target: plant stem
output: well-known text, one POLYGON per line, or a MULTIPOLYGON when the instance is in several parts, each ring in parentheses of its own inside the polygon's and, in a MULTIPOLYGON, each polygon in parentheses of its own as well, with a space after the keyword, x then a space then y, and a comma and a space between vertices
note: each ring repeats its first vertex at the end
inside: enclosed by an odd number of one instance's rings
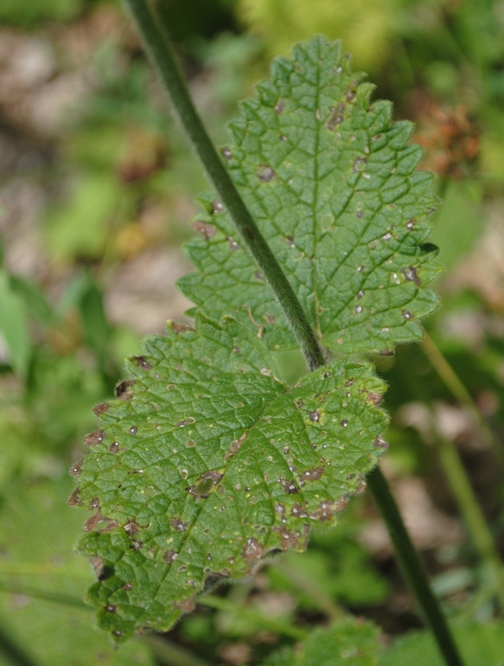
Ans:
POLYGON ((462 665, 461 659, 455 646, 444 616, 428 582, 426 573, 418 553, 413 545, 387 481, 378 466, 367 475, 368 486, 381 513, 387 523, 387 528, 404 575, 435 637, 447 664, 451 666, 462 665))
MULTIPOLYGON (((193 104, 168 39, 161 30, 144 0, 124 0, 140 34, 146 50, 160 78, 178 116, 210 179, 222 199, 246 246, 256 261, 276 296, 287 318, 311 370, 324 366, 324 357, 314 332, 291 286, 245 205, 220 159, 193 104)), ((427 577, 410 539, 387 483, 380 470, 377 466, 369 476, 371 490, 386 523, 407 579, 428 623, 431 627, 448 666, 463 666, 441 610, 430 588, 427 577)))
POLYGON ((493 450, 501 465, 504 465, 504 450, 501 444, 497 439, 483 416, 471 395, 463 383, 431 337, 426 333, 424 338, 420 344, 424 352, 431 364, 445 385, 452 394, 471 414, 479 425, 482 432, 487 442, 493 450))
POLYGON ((436 442, 436 447, 453 493, 459 506, 460 510, 473 541, 474 545, 478 552, 500 606, 504 611, 504 567, 494 544, 493 538, 483 514, 480 508, 466 474, 455 446, 451 441, 439 436, 436 442))
POLYGON ((144 46, 172 102, 174 108, 213 185, 219 194, 245 244, 255 260, 278 300, 286 315, 295 337, 302 349, 310 369, 314 370, 324 364, 324 358, 316 337, 290 284, 234 185, 205 129, 188 91, 187 87, 167 38, 162 32, 144 0, 124 0, 135 22, 143 40, 144 46))

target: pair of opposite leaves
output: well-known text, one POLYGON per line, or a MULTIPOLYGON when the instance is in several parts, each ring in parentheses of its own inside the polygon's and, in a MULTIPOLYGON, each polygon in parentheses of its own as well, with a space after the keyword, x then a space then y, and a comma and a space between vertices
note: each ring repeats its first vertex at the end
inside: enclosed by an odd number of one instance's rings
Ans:
POLYGON ((249 254, 241 246, 229 216, 212 194, 200 198, 204 209, 194 225, 202 233, 188 243, 187 253, 199 271, 180 279, 179 289, 194 302, 195 329, 171 323, 166 335, 145 340, 145 355, 128 361, 128 378, 116 388, 117 399, 96 407, 100 427, 85 439, 91 448, 72 470, 80 482, 69 503, 96 511, 88 521, 79 548, 92 559, 99 579, 87 596, 98 609, 99 623, 121 641, 144 627, 168 630, 182 613, 192 610, 197 594, 218 580, 241 578, 251 573, 267 552, 305 548, 311 523, 333 524, 350 496, 363 490, 365 474, 371 470, 384 447, 385 413, 378 407, 385 384, 373 375, 373 365, 349 359, 361 352, 391 353, 396 343, 420 339, 422 330, 417 320, 435 308, 438 298, 426 287, 438 273, 433 246, 424 244, 431 227, 428 218, 437 200, 429 191, 432 175, 416 169, 422 149, 407 143, 412 129, 408 122, 391 123, 391 103, 369 101, 373 87, 352 71, 340 45, 319 37, 294 49, 292 57, 274 60, 271 80, 257 86, 258 98, 242 102, 242 118, 230 124, 235 144, 220 150, 235 184, 290 281, 322 344, 338 359, 307 375, 291 388, 281 379, 270 351, 292 348, 294 343, 284 315, 249 254))

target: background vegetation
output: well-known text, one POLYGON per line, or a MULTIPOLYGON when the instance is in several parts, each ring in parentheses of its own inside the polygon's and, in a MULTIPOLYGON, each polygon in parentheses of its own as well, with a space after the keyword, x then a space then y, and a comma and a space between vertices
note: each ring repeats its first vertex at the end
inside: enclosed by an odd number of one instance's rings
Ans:
MULTIPOLYGON (((207 184, 173 121, 137 41, 118 3, 86 0, 33 0, 29 4, 5 0, 0 5, 0 177, 2 257, 0 272, 0 637, 0 664, 145 664, 164 663, 257 664, 279 648, 294 644, 300 630, 324 625, 345 609, 378 622, 384 644, 421 625, 393 559, 386 532, 367 496, 353 501, 336 531, 314 534, 307 554, 285 556, 242 585, 219 589, 163 639, 139 640, 114 652, 105 636, 93 630, 93 613, 79 601, 94 575, 89 565, 72 552, 83 518, 65 504, 73 486, 68 470, 81 453, 83 435, 93 429, 92 407, 108 397, 121 376, 122 358, 139 352, 141 335, 163 331, 165 319, 180 317, 189 305, 173 288, 174 280, 189 269, 179 246, 192 232, 187 222, 196 211, 192 198, 207 184), (28 654, 15 657, 16 643, 28 654)), ((504 389, 504 10, 498 0, 388 0, 382 3, 293 0, 163 0, 157 5, 179 48, 192 92, 215 141, 222 141, 238 100, 252 91, 252 83, 265 75, 269 58, 318 32, 340 39, 377 86, 376 96, 394 100, 396 118, 412 118, 417 124, 416 140, 426 147, 424 166, 438 173, 438 191, 446 202, 437 214, 432 241, 440 245, 445 272, 438 286, 445 305, 425 323, 430 336, 422 346, 401 347, 395 356, 379 359, 379 370, 390 386, 384 403, 392 415, 391 448, 383 463, 418 547, 422 550, 438 593, 452 618, 477 621, 486 634, 474 634, 473 642, 504 653, 496 626, 499 565, 488 551, 481 557, 482 544, 459 486, 468 476, 500 554, 504 548, 503 482, 504 389)))

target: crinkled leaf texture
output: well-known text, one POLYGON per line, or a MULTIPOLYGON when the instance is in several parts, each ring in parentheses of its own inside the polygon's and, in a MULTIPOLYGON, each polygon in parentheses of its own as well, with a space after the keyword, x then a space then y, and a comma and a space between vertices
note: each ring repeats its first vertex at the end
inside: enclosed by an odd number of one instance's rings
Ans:
MULTIPOLYGON (((230 124, 235 144, 221 149, 230 174, 290 281, 323 345, 333 350, 348 353, 392 350, 395 344, 421 339, 422 331, 417 319, 433 311, 439 300, 427 286, 441 270, 434 260, 437 248, 425 243, 431 228, 428 217, 438 202, 429 190, 433 174, 416 170, 422 154, 420 146, 408 144, 412 126, 407 122, 391 122, 391 103, 384 101, 369 103, 373 85, 361 82, 364 75, 352 73, 348 54, 342 54, 340 43, 317 37, 307 44, 294 47, 292 59, 279 58, 273 62, 271 80, 257 86, 258 98, 242 102, 242 118, 230 124)), ((199 272, 184 276, 178 284, 185 295, 213 316, 232 314, 252 327, 261 326, 270 345, 285 349, 294 343, 286 321, 274 297, 247 251, 241 245, 229 216, 211 193, 200 200, 206 211, 195 220, 201 235, 188 243, 187 252, 199 272)))
POLYGON ((388 419, 378 405, 385 386, 375 375, 370 364, 334 362, 305 376, 291 389, 279 377, 263 339, 230 317, 219 324, 198 314, 194 330, 170 324, 166 337, 147 338, 144 356, 129 360, 129 379, 117 386, 117 399, 98 407, 99 429, 87 437, 90 452, 72 469, 81 481, 70 502, 97 511, 86 523, 87 532, 79 546, 94 561, 100 579, 89 591, 89 601, 99 607, 99 623, 121 640, 144 627, 168 630, 182 613, 193 609, 196 595, 218 580, 242 578, 250 574, 265 555, 276 550, 305 549, 310 524, 333 524, 351 495, 364 489, 364 475, 373 468, 385 443, 381 437, 388 419))
MULTIPOLYGON (((265 662, 263 666, 375 666, 378 662, 379 642, 378 644, 379 627, 368 621, 364 621, 351 617, 347 617, 326 628, 318 629, 312 632, 306 640, 295 651, 289 648, 274 654, 265 662)), ((395 662, 398 664, 407 662, 395 662)))

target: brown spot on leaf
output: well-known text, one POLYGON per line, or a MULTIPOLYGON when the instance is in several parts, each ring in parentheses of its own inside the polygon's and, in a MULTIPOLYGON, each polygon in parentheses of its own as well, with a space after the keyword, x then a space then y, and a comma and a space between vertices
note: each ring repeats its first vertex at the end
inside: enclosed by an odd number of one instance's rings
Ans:
POLYGON ((131 535, 135 534, 139 531, 140 527, 136 522, 132 521, 131 521, 123 526, 126 533, 131 535))
POLYGON ((320 502, 314 511, 310 514, 310 518, 322 522, 332 521, 335 515, 347 508, 348 504, 348 497, 343 497, 339 502, 335 502, 328 500, 320 502))
POLYGON ((80 489, 78 486, 72 493, 70 497, 67 501, 68 506, 82 506, 82 501, 80 497, 80 489))
POLYGON ((179 610, 185 613, 191 613, 195 607, 195 603, 194 598, 188 598, 181 600, 174 603, 174 607, 179 610))
POLYGON ((175 322, 171 322, 171 328, 175 334, 187 331, 193 331, 196 330, 192 327, 181 323, 175 322))
POLYGON ((220 152, 227 160, 230 160, 232 158, 232 154, 229 148, 227 147, 223 147, 220 152))
POLYGON ((101 558, 97 556, 93 556, 89 560, 98 579, 101 580, 102 575, 104 571, 105 565, 105 561, 101 558))
POLYGON ((109 407, 109 403, 108 402, 104 402, 94 407, 93 410, 94 414, 97 416, 107 411, 109 407))
POLYGON ((379 351, 379 355, 382 356, 394 356, 395 354, 394 350, 392 349, 384 349, 379 351))
POLYGON ((319 422, 320 420, 320 411, 316 410, 309 412, 309 417, 312 422, 319 422))
POLYGON ((189 523, 185 523, 180 519, 171 519, 170 521, 170 525, 177 531, 182 532, 186 531, 187 527, 188 527, 189 523))
POLYGON ((111 613, 116 613, 117 611, 117 606, 113 604, 109 604, 105 607, 105 611, 111 613))
POLYGON ((389 446, 388 442, 380 436, 378 435, 375 439, 373 443, 374 447, 385 449, 385 450, 389 448, 389 446))
POLYGON ((217 230, 215 226, 211 224, 198 221, 193 224, 194 229, 200 233, 204 236, 205 240, 209 241, 217 232, 217 230))
POLYGON ((178 557, 178 553, 176 551, 172 550, 167 550, 164 556, 164 561, 168 563, 168 564, 172 564, 178 557))
POLYGON ((100 444, 106 437, 105 433, 101 430, 96 430, 85 437, 84 441, 86 445, 92 446, 100 444))
POLYGON ((285 102, 281 99, 280 98, 274 108, 275 112, 279 115, 282 113, 285 107, 285 102))
POLYGON ((281 537, 280 548, 284 551, 290 549, 294 549, 300 551, 305 550, 308 539, 308 532, 306 528, 303 533, 298 531, 294 532, 283 527, 273 526, 273 531, 277 532, 281 537))
POLYGON ((289 481, 283 477, 279 477, 278 482, 282 486, 287 494, 295 494, 299 493, 299 489, 296 484, 293 480, 289 481))
POLYGON ((224 455, 224 460, 230 459, 236 454, 243 444, 248 437, 248 433, 244 432, 238 439, 233 441, 228 451, 224 455))
POLYGON ((330 131, 334 130, 336 126, 342 123, 344 118, 344 114, 346 107, 346 103, 341 103, 336 107, 331 107, 330 110, 331 112, 326 126, 330 131))
POLYGON ((115 388, 115 396, 119 399, 125 401, 129 401, 133 398, 133 393, 127 390, 136 383, 135 380, 124 380, 118 384, 115 388))
POLYGON ((143 546, 143 542, 139 540, 133 539, 131 542, 131 549, 134 550, 139 550, 143 546))
POLYGON ((148 362, 145 356, 134 356, 131 358, 131 362, 135 364, 138 367, 144 370, 148 370, 152 369, 152 365, 148 362))
POLYGON ((113 442, 109 447, 109 449, 108 449, 110 453, 115 454, 119 451, 119 443, 117 442, 113 442))
POLYGON ((242 554, 245 561, 247 565, 251 568, 265 553, 265 549, 263 545, 258 542, 258 540, 253 537, 246 539, 246 543, 242 550, 242 554))
POLYGON ((226 239, 228 242, 229 246, 233 252, 239 249, 240 247, 239 243, 236 242, 231 236, 227 236, 226 239))
POLYGON ((272 167, 266 164, 262 164, 258 169, 256 173, 257 178, 262 182, 269 182, 273 180, 276 176, 275 172, 272 167))
POLYGON ((325 469, 322 465, 317 467, 306 471, 299 475, 299 479, 304 482, 308 482, 320 479, 325 472, 325 469))
POLYGON ((383 400, 383 395, 371 392, 370 392, 366 398, 366 401, 371 403, 377 406, 380 405, 383 400))
POLYGON ((103 516, 99 510, 98 512, 89 518, 88 519, 85 523, 83 529, 84 532, 89 532, 95 530, 95 529, 99 523, 103 520, 103 516))
POLYGON ((421 284, 416 268, 411 265, 406 268, 401 269, 401 271, 407 281, 411 281, 413 282, 418 286, 422 285, 421 284))
POLYGON ((304 518, 308 517, 308 514, 305 507, 304 507, 298 502, 296 502, 292 508, 291 511, 291 515, 297 518, 304 518))
POLYGON ((78 461, 70 468, 69 473, 74 476, 78 476, 80 474, 81 468, 84 462, 83 458, 78 461))

